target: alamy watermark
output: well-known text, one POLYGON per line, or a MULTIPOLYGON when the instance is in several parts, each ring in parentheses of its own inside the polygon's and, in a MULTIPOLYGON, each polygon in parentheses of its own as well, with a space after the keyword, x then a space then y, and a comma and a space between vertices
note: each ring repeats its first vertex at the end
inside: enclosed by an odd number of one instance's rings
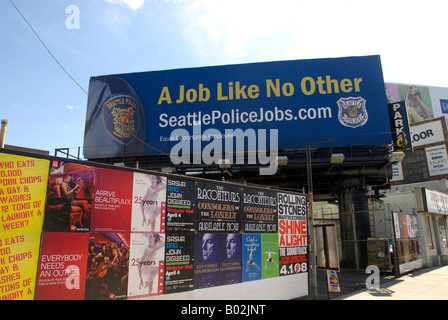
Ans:
POLYGON ((66 7, 66 9, 65 13, 69 15, 66 19, 65 24, 67 29, 71 30, 76 29, 80 29, 80 10, 78 6, 74 5, 70 5, 66 7))
POLYGON ((365 282, 366 288, 369 290, 376 290, 380 289, 380 271, 378 266, 374 265, 369 265, 366 269, 365 274, 370 274, 367 278, 365 282))
POLYGON ((209 128, 202 132, 202 127, 200 122, 194 122, 192 135, 188 130, 180 128, 173 130, 169 138, 163 139, 176 143, 171 147, 170 154, 171 162, 176 165, 181 164, 194 164, 198 165, 203 164, 230 165, 235 164, 260 165, 259 171, 260 175, 272 175, 276 173, 278 168, 278 129, 272 129, 260 129, 256 130, 251 128, 244 130, 239 128, 235 129, 227 129, 223 132, 217 129, 209 128), (204 146, 202 142, 207 142, 204 146))

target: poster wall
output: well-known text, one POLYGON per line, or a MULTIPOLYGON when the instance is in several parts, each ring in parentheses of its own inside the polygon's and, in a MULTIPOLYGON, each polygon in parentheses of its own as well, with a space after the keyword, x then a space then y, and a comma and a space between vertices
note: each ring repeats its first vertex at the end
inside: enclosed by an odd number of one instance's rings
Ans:
POLYGON ((393 212, 394 226, 399 267, 400 275, 414 269, 421 268, 423 263, 422 256, 417 219, 416 216, 408 214, 393 212))
POLYGON ((196 179, 67 162, 50 168, 50 160, 9 155, 1 163, 1 188, 2 231, 0 239, 0 299, 75 300, 105 300, 138 299, 229 285, 251 283, 265 279, 307 272, 307 201, 305 195, 279 192, 274 190, 196 179))

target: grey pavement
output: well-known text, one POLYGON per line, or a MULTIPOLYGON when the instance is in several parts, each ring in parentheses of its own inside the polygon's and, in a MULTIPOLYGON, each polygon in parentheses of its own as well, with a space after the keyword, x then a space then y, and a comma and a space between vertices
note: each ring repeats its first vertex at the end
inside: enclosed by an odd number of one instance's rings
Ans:
MULTIPOLYGON (((325 271, 318 270, 317 274, 318 292, 318 300, 358 300, 448 300, 448 266, 436 266, 432 267, 425 267, 408 273, 399 277, 396 277, 389 273, 380 273, 379 289, 367 289, 365 283, 370 274, 347 270, 338 271, 338 276, 341 292, 328 295, 325 271)), ((308 300, 312 298, 308 296, 303 299, 308 300)))
POLYGON ((379 289, 367 289, 365 285, 363 289, 338 296, 333 300, 448 300, 448 266, 436 266, 434 267, 422 268, 396 278, 387 278, 381 279, 379 289))

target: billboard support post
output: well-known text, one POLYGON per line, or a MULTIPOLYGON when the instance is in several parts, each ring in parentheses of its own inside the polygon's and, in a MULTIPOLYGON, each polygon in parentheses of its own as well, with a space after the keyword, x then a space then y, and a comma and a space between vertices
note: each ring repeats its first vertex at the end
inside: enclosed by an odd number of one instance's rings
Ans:
POLYGON ((312 296, 316 301, 318 299, 317 288, 317 276, 314 249, 314 233, 312 232, 313 228, 313 191, 312 172, 312 168, 310 148, 310 144, 308 142, 306 145, 306 155, 307 171, 308 191, 309 213, 308 217, 309 221, 308 223, 309 227, 309 249, 310 281, 310 292, 312 292, 312 296))

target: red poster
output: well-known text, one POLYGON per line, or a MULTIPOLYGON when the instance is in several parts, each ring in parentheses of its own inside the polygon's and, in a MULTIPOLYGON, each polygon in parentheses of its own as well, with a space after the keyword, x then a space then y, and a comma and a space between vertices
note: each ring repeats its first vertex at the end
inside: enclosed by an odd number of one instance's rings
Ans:
POLYGON ((109 169, 97 169, 95 175, 95 190, 93 202, 91 229, 92 232, 129 232, 131 225, 132 207, 133 185, 133 173, 131 172, 109 169))
POLYGON ((42 234, 41 252, 40 253, 35 292, 35 300, 83 300, 85 292, 85 285, 88 250, 89 233, 46 232, 42 234))
POLYGON ((305 195, 282 193, 278 193, 278 214, 279 248, 279 269, 280 276, 300 273, 308 271, 308 256, 307 252, 308 248, 307 237, 307 201, 305 195))

